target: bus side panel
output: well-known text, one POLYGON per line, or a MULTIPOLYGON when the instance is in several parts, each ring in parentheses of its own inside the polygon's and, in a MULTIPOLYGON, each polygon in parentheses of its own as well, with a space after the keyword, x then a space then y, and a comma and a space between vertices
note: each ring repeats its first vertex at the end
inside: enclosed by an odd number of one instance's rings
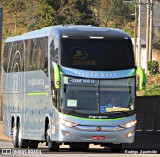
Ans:
POLYGON ((22 95, 18 92, 22 90, 22 89, 21 85, 18 82, 18 80, 15 80, 15 73, 5 73, 3 69, 3 75, 2 98, 2 104, 3 114, 4 132, 9 136, 11 136, 11 132, 12 122, 15 122, 16 125, 16 120, 18 116, 19 112, 20 114, 22 110, 22 108, 19 103, 20 100, 21 102, 22 96, 22 95))
POLYGON ((3 81, 2 98, 4 126, 4 133, 10 137, 11 137, 11 129, 12 115, 16 122, 17 117, 19 117, 23 129, 22 134, 22 138, 27 139, 44 140, 45 123, 45 119, 46 115, 50 112, 50 106, 52 106, 51 98, 50 85, 49 80, 45 73, 42 71, 40 71, 26 72, 24 77, 24 72, 14 73, 5 73, 3 70, 3 81))
POLYGON ((51 95, 50 84, 49 79, 43 71, 39 70, 40 71, 36 71, 26 72, 25 75, 25 83, 24 81, 25 86, 23 108, 24 112, 23 121, 23 132, 22 137, 25 139, 40 140, 44 140, 45 138, 44 134, 45 128, 45 123, 46 113, 47 115, 50 111, 52 104, 51 99, 51 95))
POLYGON ((11 136, 11 130, 14 124, 18 126, 18 124, 16 124, 18 120, 18 116, 20 119, 19 113, 23 112, 22 111, 22 108, 19 102, 22 101, 23 97, 21 93, 23 92, 23 75, 17 72, 20 71, 21 71, 23 67, 23 54, 24 46, 22 41, 18 41, 16 42, 12 42, 6 43, 4 52, 3 57, 2 79, 2 105, 3 111, 4 127, 4 131, 7 135, 11 136))
POLYGON ((11 137, 11 129, 10 131, 11 127, 10 128, 11 124, 10 118, 11 120, 10 116, 11 117, 10 112, 8 112, 8 107, 9 109, 8 103, 9 105, 9 101, 10 97, 9 99, 8 94, 3 94, 2 92, 2 107, 3 121, 3 131, 7 136, 11 137))
POLYGON ((2 73, 3 71, 2 94, 3 115, 4 123, 4 131, 9 137, 11 134, 11 130, 13 126, 11 122, 15 121, 16 125, 20 122, 22 127, 22 138, 28 138, 43 139, 44 134, 45 118, 45 114, 49 112, 49 106, 51 105, 50 82, 46 74, 43 70, 47 68, 46 60, 48 62, 47 52, 48 54, 48 37, 38 38, 30 39, 25 41, 21 40, 6 43, 6 50, 3 56, 3 68, 2 73), (36 70, 40 68, 42 70, 36 70))

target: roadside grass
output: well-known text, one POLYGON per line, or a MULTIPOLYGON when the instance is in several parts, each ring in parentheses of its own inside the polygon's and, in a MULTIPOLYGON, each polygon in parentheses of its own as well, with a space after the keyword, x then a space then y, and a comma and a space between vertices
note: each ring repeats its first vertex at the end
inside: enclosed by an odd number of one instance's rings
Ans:
POLYGON ((145 76, 147 77, 147 81, 146 86, 144 90, 140 91, 137 90, 136 93, 137 96, 147 96, 160 95, 160 74, 156 74, 158 75, 151 75, 153 76, 149 75, 145 76))

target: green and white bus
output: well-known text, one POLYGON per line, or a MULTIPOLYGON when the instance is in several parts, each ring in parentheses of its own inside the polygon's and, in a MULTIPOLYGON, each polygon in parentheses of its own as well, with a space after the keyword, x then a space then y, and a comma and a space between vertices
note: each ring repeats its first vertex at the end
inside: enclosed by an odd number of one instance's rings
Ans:
POLYGON ((121 147, 123 143, 134 143, 136 118, 135 109, 136 70, 140 77, 139 82, 141 90, 145 84, 145 76, 141 68, 136 68, 134 60, 134 54, 131 40, 129 36, 121 30, 117 29, 87 26, 65 26, 59 25, 44 28, 37 30, 18 36, 6 38, 3 57, 2 74, 2 101, 3 113, 4 133, 12 139, 14 147, 25 148, 37 148, 39 142, 46 142, 50 151, 58 151, 60 144, 68 144, 71 150, 87 150, 90 143, 111 147, 111 151, 120 151, 121 147), (115 103, 112 107, 110 103, 114 98, 115 103))

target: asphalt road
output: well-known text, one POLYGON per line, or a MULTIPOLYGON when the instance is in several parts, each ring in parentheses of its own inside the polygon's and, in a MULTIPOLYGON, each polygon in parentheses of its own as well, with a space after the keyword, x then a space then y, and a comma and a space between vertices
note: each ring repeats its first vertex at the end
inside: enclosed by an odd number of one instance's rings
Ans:
POLYGON ((136 154, 136 151, 129 152, 125 151, 127 152, 124 151, 120 153, 111 153, 109 149, 110 148, 90 147, 90 149, 86 152, 71 152, 68 146, 61 146, 59 151, 57 152, 49 152, 46 146, 41 144, 38 147, 38 149, 17 149, 13 148, 12 143, 10 142, 4 142, 0 141, 0 157, 2 156, 5 157, 14 157, 18 156, 29 157, 38 157, 43 155, 44 156, 49 157, 54 155, 54 157, 56 156, 60 157, 64 157, 65 154, 65 157, 74 157, 76 154, 76 157, 81 157, 79 156, 88 157, 106 157, 106 155, 110 157, 110 156, 113 157, 129 157, 127 156, 132 157, 132 156, 135 157, 139 156, 142 157, 159 157, 159 154, 149 154, 146 152, 142 152, 146 154, 136 154))

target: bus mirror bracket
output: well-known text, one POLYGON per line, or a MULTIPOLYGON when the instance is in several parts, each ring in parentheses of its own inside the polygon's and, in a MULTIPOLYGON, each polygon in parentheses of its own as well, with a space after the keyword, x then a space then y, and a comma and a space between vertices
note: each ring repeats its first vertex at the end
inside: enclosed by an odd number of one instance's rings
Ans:
POLYGON ((54 69, 54 86, 56 89, 60 89, 61 87, 61 83, 60 72, 58 64, 57 64, 53 62, 52 64, 54 69))

